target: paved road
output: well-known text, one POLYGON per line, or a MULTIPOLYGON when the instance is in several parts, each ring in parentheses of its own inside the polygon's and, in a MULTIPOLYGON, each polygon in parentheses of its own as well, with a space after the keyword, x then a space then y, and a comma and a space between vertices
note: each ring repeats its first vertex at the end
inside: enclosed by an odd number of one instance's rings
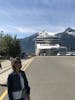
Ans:
MULTIPOLYGON (((75 57, 71 56, 73 57, 63 57, 57 56, 59 57, 54 57, 50 56, 52 57, 36 57, 32 63, 27 69, 26 72, 29 82, 29 83, 31 87, 31 100, 75 100, 75 57)), ((8 100, 8 99, 7 95, 4 100, 8 100)))
MULTIPOLYGON (((6 84, 7 82, 8 75, 12 72, 11 62, 8 60, 1 62, 2 68, 1 70, 0 68, 0 84, 6 84)), ((22 64, 22 69, 25 70, 25 66, 30 62, 32 58, 28 59, 25 59, 21 60, 22 64)))
MULTIPOLYGON (((7 79, 8 75, 12 72, 11 64, 10 61, 6 60, 8 61, 5 61, 1 63, 2 67, 2 69, 0 69, 0 100, 8 100, 8 96, 6 95, 7 93, 7 86, 6 88, 7 79), (3 98, 5 99, 2 99, 3 98)), ((34 58, 31 58, 22 60, 21 59, 22 63, 22 70, 24 70, 25 72, 26 69, 32 61, 33 59, 34 58)))

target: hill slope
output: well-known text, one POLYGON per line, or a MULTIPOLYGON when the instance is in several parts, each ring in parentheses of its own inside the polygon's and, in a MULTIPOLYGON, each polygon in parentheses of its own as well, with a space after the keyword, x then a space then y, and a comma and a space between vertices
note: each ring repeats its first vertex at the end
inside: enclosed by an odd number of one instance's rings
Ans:
MULTIPOLYGON (((56 35, 59 39, 59 44, 62 46, 68 47, 67 48, 68 51, 72 51, 75 50, 75 30, 71 28, 67 28, 64 32, 58 33, 56 35)), ((35 52, 35 39, 38 35, 38 33, 36 33, 32 35, 23 39, 20 39, 20 43, 22 50, 22 52, 26 52, 28 54, 34 54, 35 52)))
POLYGON ((65 31, 57 34, 56 35, 59 39, 60 46, 61 45, 67 47, 68 52, 69 51, 71 51, 75 50, 75 30, 71 29, 72 28, 67 28, 65 31))
POLYGON ((39 35, 36 33, 32 35, 23 39, 20 39, 20 43, 22 50, 22 52, 26 52, 28 54, 34 54, 35 52, 35 38, 39 35))

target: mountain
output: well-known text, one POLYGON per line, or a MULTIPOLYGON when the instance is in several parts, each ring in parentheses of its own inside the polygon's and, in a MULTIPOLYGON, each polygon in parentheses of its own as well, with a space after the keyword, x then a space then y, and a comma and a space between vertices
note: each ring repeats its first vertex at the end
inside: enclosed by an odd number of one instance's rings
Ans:
POLYGON ((72 34, 75 33, 75 30, 69 27, 63 32, 69 33, 70 31, 72 34))
POLYGON ((67 51, 71 51, 75 50, 75 30, 69 27, 70 28, 68 28, 63 32, 57 34, 55 35, 59 38, 59 42, 61 46, 63 46, 67 47, 67 51))
POLYGON ((35 52, 35 39, 38 35, 38 33, 36 33, 32 35, 23 39, 20 39, 20 43, 22 51, 22 52, 26 52, 28 54, 34 54, 35 52))
MULTIPOLYGON (((75 30, 69 27, 70 28, 65 29, 65 31, 60 33, 58 33, 54 36, 57 36, 59 39, 58 43, 62 46, 63 46, 67 47, 67 51, 71 51, 75 50, 75 30)), ((38 35, 38 33, 36 33, 32 35, 23 39, 20 39, 20 43, 22 50, 22 52, 26 52, 28 54, 34 54, 35 52, 35 40, 38 35)))

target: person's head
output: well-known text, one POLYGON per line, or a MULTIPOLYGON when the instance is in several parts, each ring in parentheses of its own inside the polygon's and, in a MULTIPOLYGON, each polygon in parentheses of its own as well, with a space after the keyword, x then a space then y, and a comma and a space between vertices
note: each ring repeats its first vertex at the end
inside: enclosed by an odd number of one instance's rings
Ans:
POLYGON ((12 67, 14 71, 19 71, 20 70, 22 66, 21 61, 19 57, 15 57, 17 58, 13 58, 11 62, 12 67))

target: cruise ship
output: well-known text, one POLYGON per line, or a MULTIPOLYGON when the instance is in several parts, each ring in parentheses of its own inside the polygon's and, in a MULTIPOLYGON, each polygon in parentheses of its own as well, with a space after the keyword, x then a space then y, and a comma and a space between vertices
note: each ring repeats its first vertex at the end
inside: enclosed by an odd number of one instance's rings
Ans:
POLYGON ((54 55, 52 56, 56 55, 61 51, 63 51, 62 54, 65 54, 64 50, 65 52, 66 50, 66 48, 65 47, 61 47, 59 42, 59 38, 56 36, 55 35, 51 36, 46 32, 42 32, 38 33, 38 35, 35 41, 35 55, 44 56, 49 56, 54 55))

